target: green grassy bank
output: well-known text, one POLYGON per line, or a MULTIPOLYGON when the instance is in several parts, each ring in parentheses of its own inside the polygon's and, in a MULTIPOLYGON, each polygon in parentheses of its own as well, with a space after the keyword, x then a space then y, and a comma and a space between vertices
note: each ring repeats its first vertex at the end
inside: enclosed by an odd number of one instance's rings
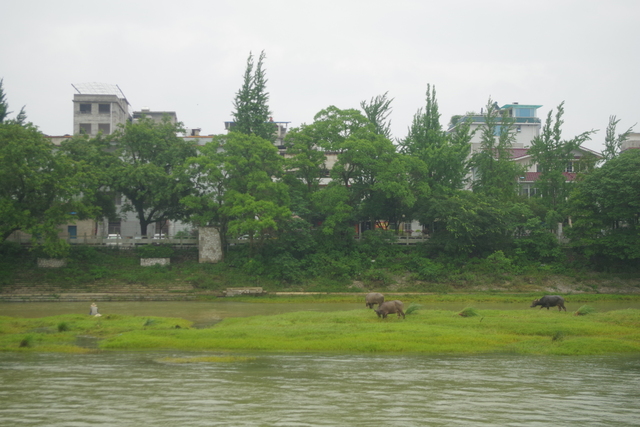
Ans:
MULTIPOLYGON (((530 293, 544 291, 564 294, 571 293, 597 293, 640 294, 640 272, 596 272, 578 268, 570 268, 561 263, 553 266, 532 263, 525 266, 509 264, 496 266, 494 259, 486 260, 470 259, 465 264, 454 263, 448 264, 434 263, 415 254, 416 249, 406 248, 385 260, 378 258, 374 264, 368 259, 357 266, 349 269, 336 266, 336 259, 328 258, 321 261, 323 269, 319 270, 310 264, 305 270, 305 276, 285 278, 266 268, 264 263, 257 269, 254 261, 232 251, 224 263, 214 264, 199 264, 197 249, 175 249, 150 246, 158 251, 165 249, 172 262, 169 266, 142 267, 139 262, 142 255, 139 250, 120 250, 112 247, 100 248, 78 246, 73 248, 64 268, 36 268, 37 253, 21 248, 5 249, 0 255, 0 292, 7 293, 122 292, 124 288, 152 288, 162 292, 205 293, 223 292, 227 287, 258 286, 269 292, 362 292, 373 290, 384 292, 413 292, 447 294, 486 291, 530 293), (420 262, 434 267, 433 271, 424 268, 415 270, 420 262)), ((335 257, 344 263, 359 260, 360 254, 335 257)))
POLYGON ((582 315, 552 310, 464 310, 465 316, 453 311, 419 309, 399 320, 395 316, 380 320, 370 309, 326 313, 298 312, 279 315, 242 318, 228 318, 209 329, 195 329, 184 319, 107 315, 99 318, 80 315, 65 315, 34 319, 0 317, 0 351, 45 352, 82 352, 99 351, 78 346, 78 337, 99 337, 99 350, 147 350, 170 349, 186 351, 263 352, 346 352, 369 353, 398 352, 436 354, 467 354, 500 353, 558 355, 592 355, 628 353, 640 354, 640 310, 629 309, 582 315))

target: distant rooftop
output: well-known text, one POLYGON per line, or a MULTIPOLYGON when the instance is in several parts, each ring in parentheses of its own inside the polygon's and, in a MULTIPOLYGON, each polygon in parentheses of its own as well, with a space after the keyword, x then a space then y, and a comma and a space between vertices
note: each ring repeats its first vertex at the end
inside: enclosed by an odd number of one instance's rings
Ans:
POLYGON ((74 88, 79 94, 94 95, 115 95, 126 100, 126 97, 119 87, 118 85, 104 83, 93 82, 89 83, 85 83, 71 84, 74 88))

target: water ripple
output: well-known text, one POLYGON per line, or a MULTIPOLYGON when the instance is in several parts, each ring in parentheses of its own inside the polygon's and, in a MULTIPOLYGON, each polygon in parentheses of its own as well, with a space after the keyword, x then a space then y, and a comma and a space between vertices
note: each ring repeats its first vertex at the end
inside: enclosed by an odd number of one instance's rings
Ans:
POLYGON ((366 426, 384 424, 411 426, 537 426, 550 425, 623 426, 637 425, 640 418, 640 358, 602 357, 568 358, 507 356, 440 357, 430 356, 260 355, 250 362, 177 364, 154 362, 168 354, 146 353, 104 353, 89 355, 34 355, 0 354, 0 426, 128 426, 151 425, 196 426, 238 425, 249 426, 366 426))

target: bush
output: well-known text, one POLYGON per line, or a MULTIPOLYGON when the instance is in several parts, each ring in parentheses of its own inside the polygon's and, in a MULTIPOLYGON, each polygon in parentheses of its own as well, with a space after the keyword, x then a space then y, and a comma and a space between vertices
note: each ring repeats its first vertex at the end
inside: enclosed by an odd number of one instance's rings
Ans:
POLYGON ((142 258, 169 258, 174 255, 174 250, 171 246, 167 245, 157 245, 143 245, 136 248, 136 253, 142 258))
POLYGON ((416 279, 428 281, 436 281, 443 275, 444 269, 444 265, 428 258, 421 257, 417 252, 411 255, 406 263, 406 268, 411 272, 416 273, 416 279))
POLYGON ((472 307, 468 307, 464 309, 459 313, 457 314, 463 317, 472 317, 477 316, 479 315, 478 310, 472 307))
POLYGON ((24 337, 19 344, 19 347, 24 348, 26 348, 33 347, 34 341, 34 339, 32 335, 28 335, 24 337))
POLYGON ((595 309, 591 306, 587 305, 583 305, 573 314, 577 316, 582 315, 586 315, 595 313, 595 309))
POLYGON ((70 247, 69 257, 74 261, 80 261, 84 263, 92 263, 101 260, 101 254, 99 250, 93 247, 85 245, 74 245, 70 247))
POLYGON ((361 276, 362 280, 368 284, 378 284, 384 286, 391 284, 392 280, 388 273, 384 270, 380 269, 371 269, 364 272, 361 276))
POLYGON ((405 310, 405 314, 408 315, 409 315, 416 312, 417 311, 422 308, 422 305, 415 303, 411 303, 407 309, 405 310))

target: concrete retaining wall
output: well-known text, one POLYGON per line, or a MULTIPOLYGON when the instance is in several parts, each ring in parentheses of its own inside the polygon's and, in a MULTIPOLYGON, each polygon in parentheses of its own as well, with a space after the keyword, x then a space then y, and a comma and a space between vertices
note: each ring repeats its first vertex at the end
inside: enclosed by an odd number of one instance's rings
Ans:
POLYGON ((170 258, 141 258, 140 261, 140 265, 143 266, 149 266, 158 265, 165 266, 170 265, 170 258))
POLYGON ((58 268, 65 267, 66 265, 66 260, 62 259, 37 258, 37 266, 40 268, 58 268))

